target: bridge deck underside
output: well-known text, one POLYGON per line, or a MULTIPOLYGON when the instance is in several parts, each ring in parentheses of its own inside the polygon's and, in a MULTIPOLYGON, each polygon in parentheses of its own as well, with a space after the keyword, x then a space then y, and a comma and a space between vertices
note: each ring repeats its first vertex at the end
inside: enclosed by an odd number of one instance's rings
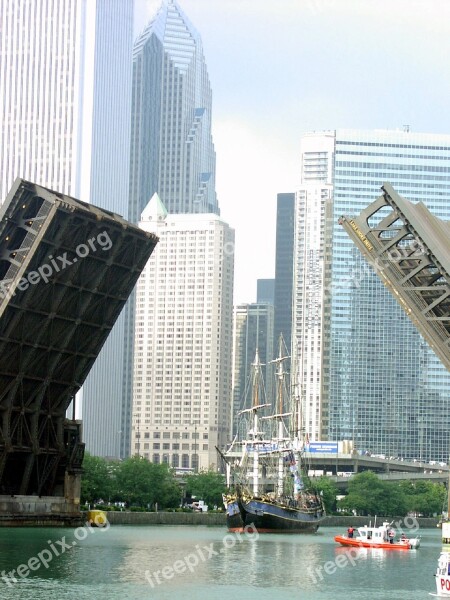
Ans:
POLYGON ((115 215, 18 179, 2 208, 0 227, 0 493, 49 495, 59 493, 65 471, 75 471, 81 467, 84 448, 79 435, 79 428, 66 420, 66 411, 75 394, 81 387, 127 299, 157 240, 115 215))

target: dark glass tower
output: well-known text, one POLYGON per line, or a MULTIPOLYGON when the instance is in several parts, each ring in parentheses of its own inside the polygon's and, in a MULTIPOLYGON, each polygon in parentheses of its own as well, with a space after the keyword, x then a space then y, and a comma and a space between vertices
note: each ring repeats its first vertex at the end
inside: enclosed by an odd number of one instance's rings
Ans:
POLYGON ((275 307, 274 316, 274 348, 278 348, 278 340, 282 333, 287 348, 290 352, 292 331, 292 309, 293 275, 294 233, 295 209, 295 193, 279 193, 277 197, 276 249, 275 284, 274 303, 275 307))

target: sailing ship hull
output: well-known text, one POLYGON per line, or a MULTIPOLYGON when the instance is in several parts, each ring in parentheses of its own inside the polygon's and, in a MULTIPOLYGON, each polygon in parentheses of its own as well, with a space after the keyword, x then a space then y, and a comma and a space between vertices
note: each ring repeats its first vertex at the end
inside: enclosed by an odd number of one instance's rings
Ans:
POLYGON ((294 508, 290 508, 276 504, 253 499, 246 502, 239 500, 234 501, 227 506, 227 526, 230 532, 239 532, 244 530, 249 531, 254 528, 258 533, 313 533, 317 531, 319 524, 324 518, 322 511, 312 512, 307 512, 294 508), (235 510, 238 506, 239 511, 235 510))

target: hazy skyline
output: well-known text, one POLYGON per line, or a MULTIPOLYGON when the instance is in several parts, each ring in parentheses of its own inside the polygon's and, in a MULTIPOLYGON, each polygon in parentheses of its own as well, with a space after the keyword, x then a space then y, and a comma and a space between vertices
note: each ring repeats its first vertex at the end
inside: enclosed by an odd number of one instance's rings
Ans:
MULTIPOLYGON (((217 193, 222 216, 236 232, 235 279, 235 303, 256 301, 256 279, 274 277, 276 201, 276 193, 296 191, 299 180, 299 137, 307 131, 343 128, 368 129, 400 129, 407 124, 413 132, 450 133, 450 71, 448 67, 450 52, 450 3, 445 0, 233 0, 178 0, 179 4, 201 35, 213 93, 212 127, 217 159, 217 193)), ((159 8, 161 0, 136 0, 135 35, 142 29, 159 8)))

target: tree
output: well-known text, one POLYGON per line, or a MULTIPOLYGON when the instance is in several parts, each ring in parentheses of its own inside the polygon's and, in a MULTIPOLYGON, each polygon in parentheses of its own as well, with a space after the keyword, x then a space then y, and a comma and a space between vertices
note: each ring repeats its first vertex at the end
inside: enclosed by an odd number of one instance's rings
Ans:
POLYGON ((321 476, 315 480, 314 487, 321 493, 326 512, 329 514, 336 512, 336 498, 338 491, 336 484, 330 478, 325 476, 321 476))
POLYGON ((408 511, 420 514, 424 516, 432 516, 436 514, 441 514, 446 504, 447 496, 447 491, 445 486, 437 483, 425 481, 410 481, 401 484, 405 494, 407 503, 408 511))
POLYGON ((406 515, 408 508, 408 504, 406 494, 400 485, 390 482, 384 482, 374 473, 370 471, 364 471, 354 476, 349 482, 347 496, 339 502, 339 507, 349 511, 353 511, 357 514, 364 515, 401 516, 406 515))
POLYGON ((178 506, 181 498, 181 491, 179 486, 176 482, 172 470, 165 464, 159 464, 151 463, 142 457, 134 456, 123 461, 117 470, 117 487, 118 495, 130 505, 135 505, 143 507, 152 507, 157 503, 160 508, 170 508, 178 506))
POLYGON ((186 491, 197 498, 204 500, 206 504, 210 507, 215 505, 220 507, 222 504, 222 494, 226 492, 226 487, 224 477, 222 474, 212 469, 208 470, 203 469, 198 473, 188 475, 186 479, 186 491))
POLYGON ((100 500, 108 501, 111 496, 113 488, 113 482, 108 462, 104 458, 93 456, 86 452, 83 461, 83 472, 81 480, 81 501, 84 503, 94 503, 100 500))

